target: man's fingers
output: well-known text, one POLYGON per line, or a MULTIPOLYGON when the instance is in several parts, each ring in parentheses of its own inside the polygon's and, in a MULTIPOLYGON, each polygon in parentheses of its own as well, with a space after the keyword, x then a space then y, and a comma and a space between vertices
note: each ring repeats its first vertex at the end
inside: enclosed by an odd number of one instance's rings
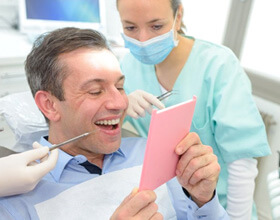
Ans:
POLYGON ((139 188, 138 187, 134 187, 136 188, 133 188, 132 192, 124 199, 120 205, 121 206, 125 204, 138 192, 139 188))
POLYGON ((154 213, 156 214, 152 216, 151 220, 163 220, 164 219, 162 214, 158 212, 156 213, 154 213))
POLYGON ((146 190, 138 193, 134 196, 125 204, 127 207, 128 216, 135 216, 137 213, 148 205, 156 200, 156 195, 153 191, 147 190, 146 190))
POLYGON ((190 184, 194 185, 201 181, 201 180, 208 179, 206 180, 211 180, 215 182, 216 181, 218 177, 217 173, 219 173, 220 169, 220 167, 218 163, 210 163, 205 166, 200 168, 194 172, 189 181, 190 184))
POLYGON ((139 219, 151 219, 155 217, 157 213, 158 209, 158 205, 154 202, 149 203, 146 207, 145 207, 138 212, 135 217, 139 219))
MULTIPOLYGON (((189 147, 180 158, 178 162, 176 170, 176 174, 177 176, 181 176, 185 172, 186 167, 190 166, 189 169, 191 169, 191 168, 199 165, 199 157, 213 152, 212 148, 210 146, 200 145, 194 145, 190 147, 189 147)), ((189 175, 191 175, 190 173, 189 175)))
POLYGON ((197 134, 193 132, 189 133, 188 133, 186 137, 176 146, 175 151, 178 155, 181 155, 185 153, 188 149, 189 148, 194 145, 201 145, 201 142, 199 137, 198 134, 197 134))
MULTIPOLYGON (((214 168, 212 164, 216 165, 216 157, 214 154, 208 155, 210 154, 206 154, 192 159, 186 167, 180 176, 178 176, 182 182, 183 185, 187 185, 188 183, 194 185, 203 179, 206 179, 213 175, 213 170, 210 168, 214 168)), ((215 173, 217 169, 213 169, 215 170, 214 174, 215 173)))

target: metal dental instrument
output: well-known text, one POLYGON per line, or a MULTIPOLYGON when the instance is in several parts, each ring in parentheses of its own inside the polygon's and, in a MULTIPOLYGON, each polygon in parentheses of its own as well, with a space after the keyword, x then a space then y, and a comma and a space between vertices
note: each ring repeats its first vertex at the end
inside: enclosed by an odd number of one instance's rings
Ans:
POLYGON ((162 94, 163 95, 157 96, 157 100, 158 99, 161 101, 166 98, 172 95, 172 90, 171 90, 167 92, 162 94))
POLYGON ((85 133, 70 139, 59 144, 55 144, 50 147, 49 150, 50 151, 60 147, 67 144, 75 141, 79 139, 89 135, 90 134, 94 133, 96 131, 90 131, 92 132, 87 132, 85 133))

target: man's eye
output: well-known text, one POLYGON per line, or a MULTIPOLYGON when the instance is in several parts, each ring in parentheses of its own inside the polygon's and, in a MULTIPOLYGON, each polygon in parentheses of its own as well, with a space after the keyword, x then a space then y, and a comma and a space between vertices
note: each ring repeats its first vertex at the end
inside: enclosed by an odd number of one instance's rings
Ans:
POLYGON ((123 91, 125 89, 122 87, 118 87, 116 88, 120 91, 123 91))
POLYGON ((101 94, 102 93, 101 89, 100 91, 90 91, 89 94, 92 95, 96 96, 101 94))

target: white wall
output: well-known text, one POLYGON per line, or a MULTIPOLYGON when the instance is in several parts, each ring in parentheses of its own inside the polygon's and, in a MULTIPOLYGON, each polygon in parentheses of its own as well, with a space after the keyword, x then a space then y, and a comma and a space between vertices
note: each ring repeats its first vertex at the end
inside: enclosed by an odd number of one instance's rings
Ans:
POLYGON ((0 29, 9 27, 9 24, 15 24, 17 20, 17 11, 16 13, 17 7, 17 0, 0 0, 0 29))
POLYGON ((116 41, 118 43, 122 44, 123 42, 123 41, 120 34, 122 29, 120 20, 118 12, 116 6, 116 0, 105 0, 106 12, 106 26, 107 38, 110 40, 116 41))
POLYGON ((186 26, 187 30, 187 35, 189 35, 216 43, 221 44, 223 40, 225 32, 231 0, 182 0, 182 2, 184 9, 184 14, 183 21, 186 26))

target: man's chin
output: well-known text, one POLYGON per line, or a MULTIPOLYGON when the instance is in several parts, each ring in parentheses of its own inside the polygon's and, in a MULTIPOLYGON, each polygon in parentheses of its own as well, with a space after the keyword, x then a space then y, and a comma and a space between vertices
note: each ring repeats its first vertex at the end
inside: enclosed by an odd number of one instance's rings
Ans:
POLYGON ((106 147, 103 143, 103 146, 101 150, 103 150, 104 154, 109 154, 115 152, 119 149, 121 141, 122 140, 116 140, 118 141, 111 142, 106 145, 106 147))

